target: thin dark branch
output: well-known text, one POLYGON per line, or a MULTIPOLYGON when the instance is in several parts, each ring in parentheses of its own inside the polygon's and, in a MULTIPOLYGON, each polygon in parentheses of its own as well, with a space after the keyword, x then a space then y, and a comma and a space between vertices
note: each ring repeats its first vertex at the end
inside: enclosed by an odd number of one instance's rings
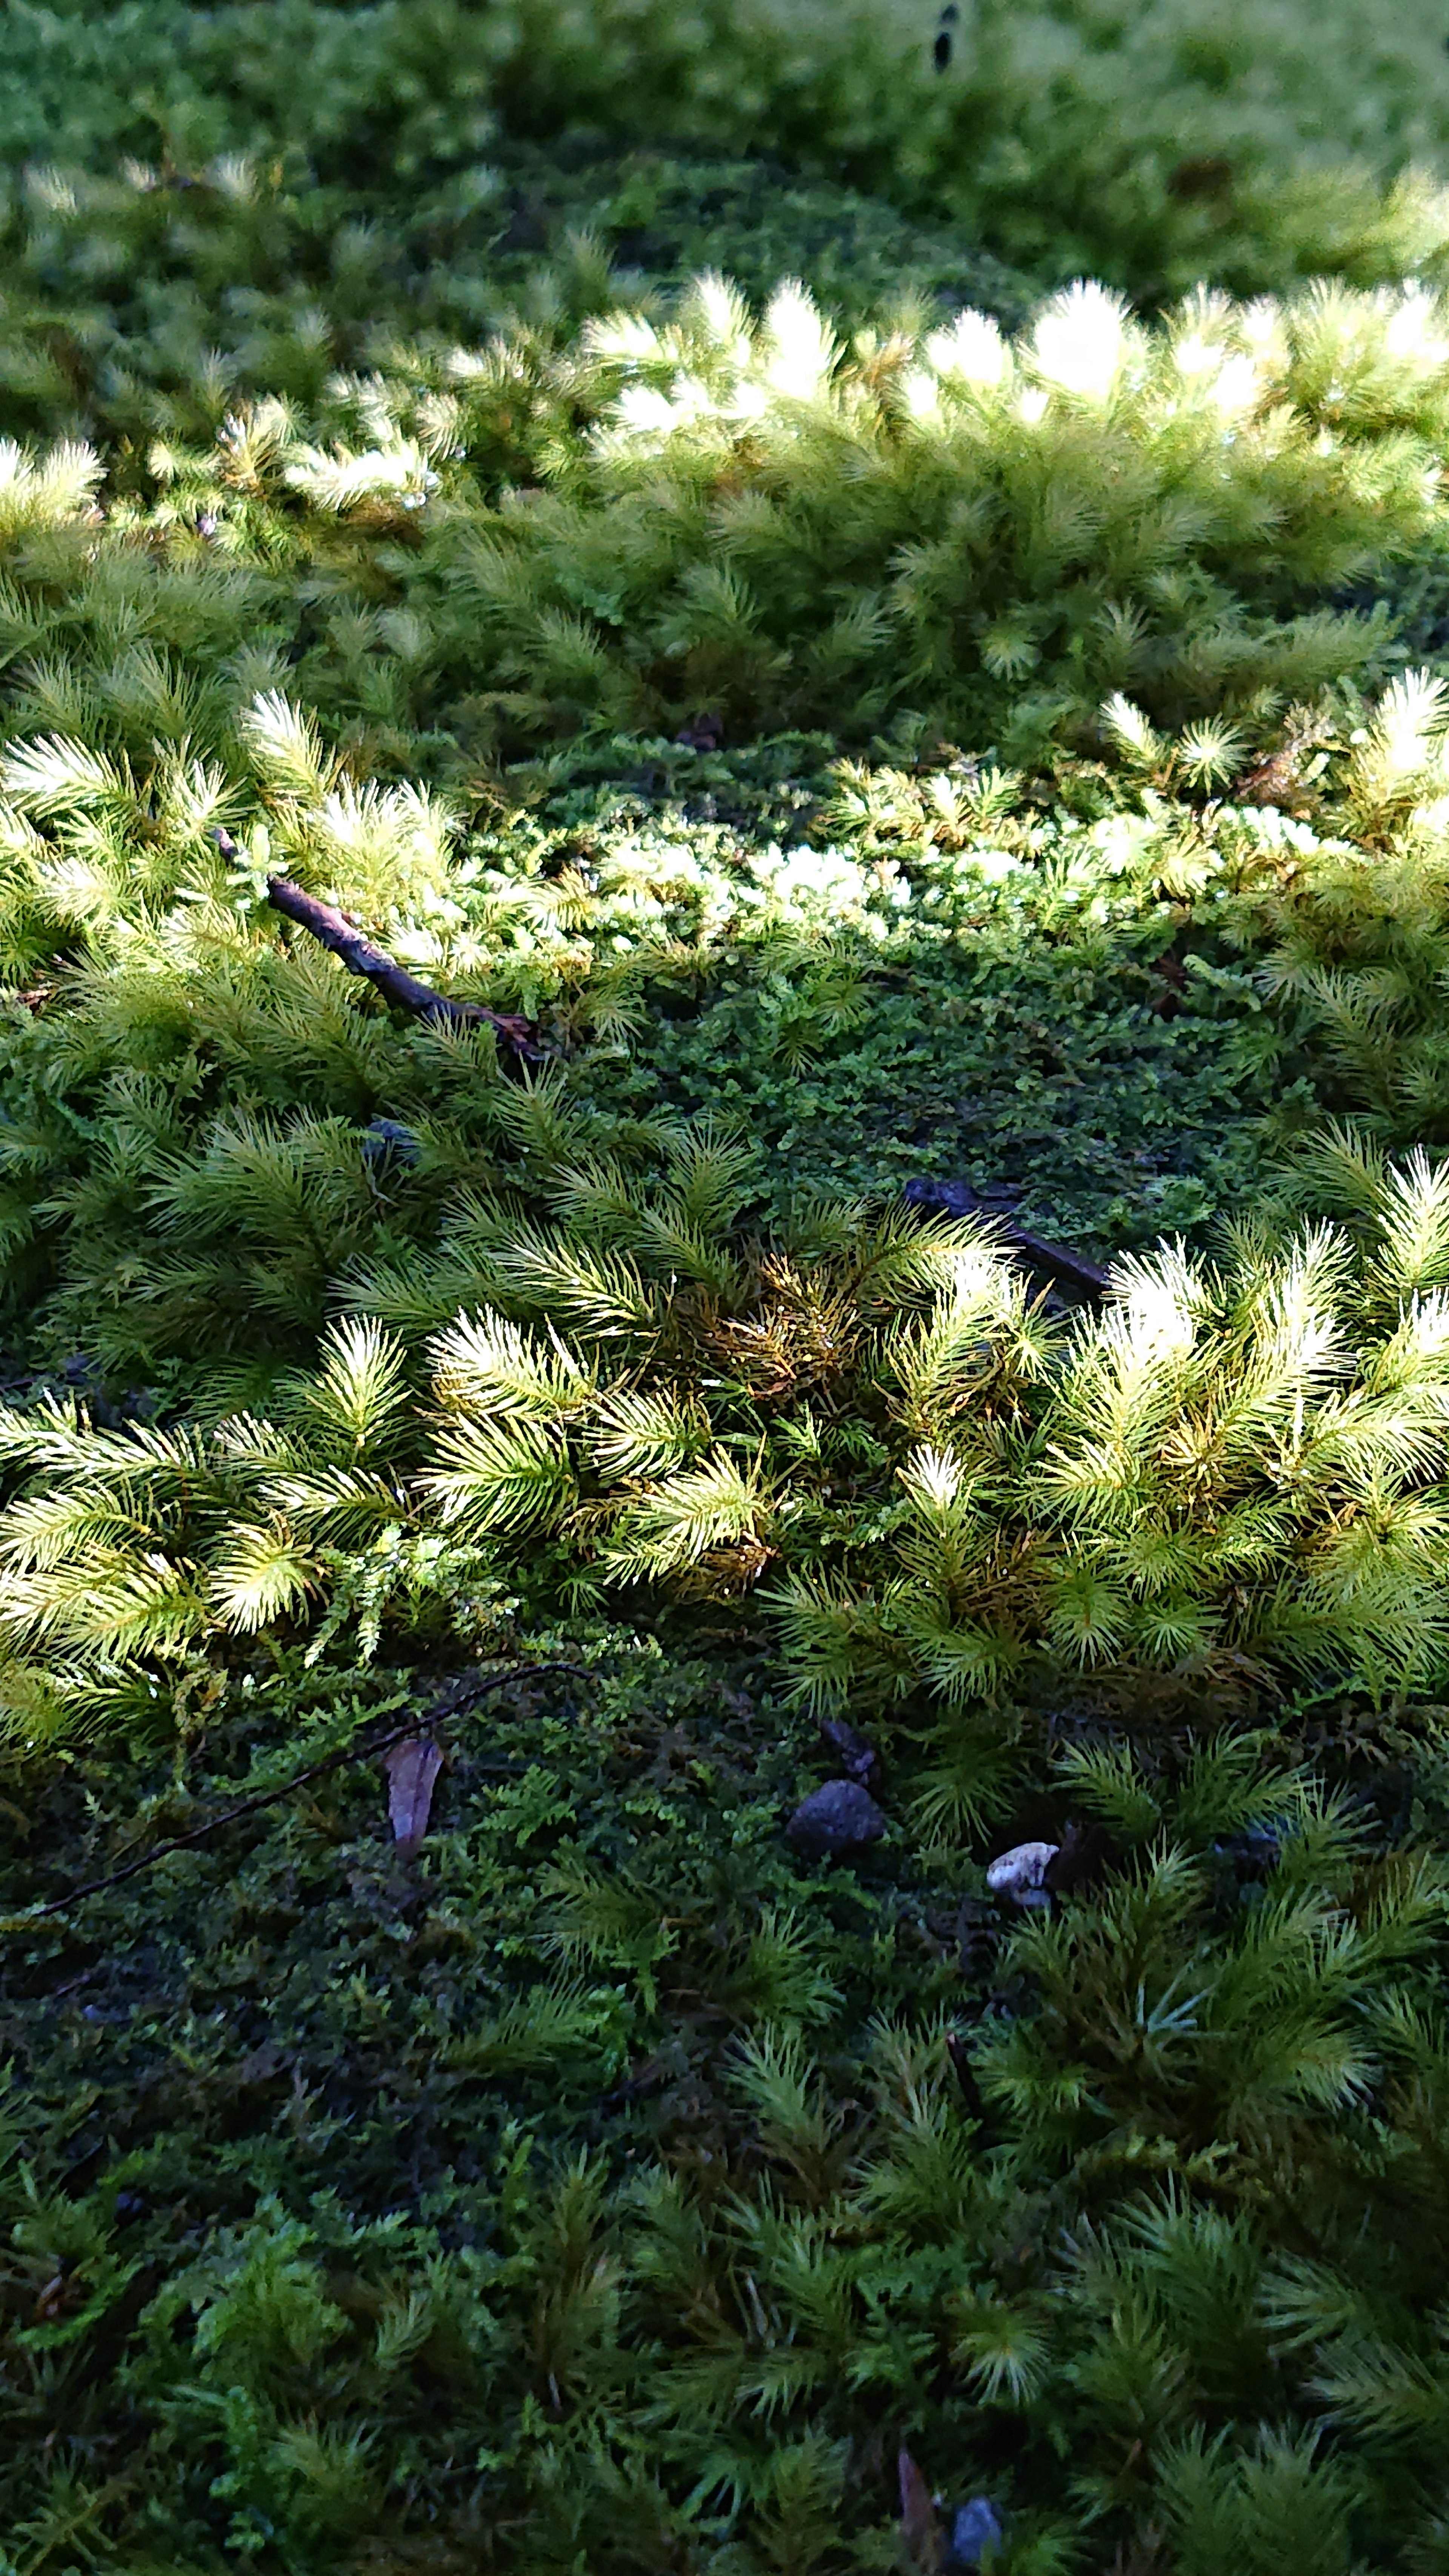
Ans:
POLYGON ((1106 1270, 1070 1249, 1047 1242, 1008 1219, 1004 1229, 1010 1249, 1016 1250, 1031 1266, 1076 1288, 1090 1297, 1100 1300, 1108 1294, 1109 1278, 1106 1270))
POLYGON ((903 1194, 908 1205, 958 1218, 974 1215, 989 1217, 1004 1248, 1036 1271, 1061 1282, 1094 1299, 1104 1299, 1109 1289, 1109 1274, 1102 1267, 1070 1249, 1047 1241, 982 1203, 975 1189, 966 1180, 922 1177, 907 1181, 903 1194))
POLYGON ((379 1756, 394 1745, 418 1733, 421 1723, 433 1724, 459 1714, 510 1681, 563 1673, 586 1676, 589 1668, 560 1662, 541 1665, 519 1664, 448 1696, 423 1719, 416 1715, 364 1745, 345 1748, 295 1774, 280 1787, 243 1800, 191 1830, 161 1842, 146 1853, 112 1871, 71 1887, 62 1896, 8 1919, 12 1928, 48 1918, 90 1895, 123 1883, 168 1855, 197 1844, 227 1825, 280 1803, 298 1789, 326 1775, 379 1756))
POLYGON ((277 910, 311 934, 351 972, 370 981, 386 1000, 417 1016, 454 1026, 490 1026, 515 1055, 535 1061, 540 1055, 535 1025, 522 1015, 497 1013, 475 1003, 457 1000, 437 993, 367 939, 339 910, 310 895, 285 876, 267 878, 268 899, 277 910))

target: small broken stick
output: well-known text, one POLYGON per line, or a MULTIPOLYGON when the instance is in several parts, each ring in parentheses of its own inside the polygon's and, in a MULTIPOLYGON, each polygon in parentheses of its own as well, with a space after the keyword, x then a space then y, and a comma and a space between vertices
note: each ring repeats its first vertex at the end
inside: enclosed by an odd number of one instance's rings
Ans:
POLYGON ((1005 1228, 1009 1245, 1032 1267, 1094 1299, 1104 1298, 1110 1285, 1107 1270, 1069 1248, 1049 1243, 1009 1219, 1005 1228))
MULTIPOLYGON (((1006 1245, 1031 1267, 1095 1300, 1106 1296, 1110 1283, 1107 1271, 1071 1249, 1049 1243, 1010 1218, 996 1218, 1006 1245)), ((970 1182, 921 1178, 907 1181, 903 1194, 908 1205, 954 1217, 993 1213, 984 1206, 970 1182)))
POLYGON ((349 971, 370 981, 386 1000, 422 1018, 458 1026, 488 1025, 518 1057, 535 1060, 541 1055, 534 1024, 522 1015, 497 1013, 481 1005, 453 999, 436 992, 368 940, 339 910, 312 896, 284 876, 268 876, 267 893, 274 908, 306 930, 342 962, 349 971))

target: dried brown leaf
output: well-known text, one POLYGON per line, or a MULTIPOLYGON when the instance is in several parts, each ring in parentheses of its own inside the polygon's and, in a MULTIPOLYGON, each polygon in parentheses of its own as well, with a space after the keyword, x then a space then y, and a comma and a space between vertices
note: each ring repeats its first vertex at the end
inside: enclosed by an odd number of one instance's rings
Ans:
POLYGON ((907 2566, 925 2576, 936 2576, 943 2564, 943 2536, 928 2483, 909 2451, 903 2447, 897 2455, 901 2505, 901 2534, 907 2566))
POLYGON ((438 1745, 429 1739, 405 1739, 392 1747, 383 1758, 389 1781, 389 1819, 398 1851, 408 1856, 419 1848, 427 1832, 434 1788, 443 1761, 438 1745))

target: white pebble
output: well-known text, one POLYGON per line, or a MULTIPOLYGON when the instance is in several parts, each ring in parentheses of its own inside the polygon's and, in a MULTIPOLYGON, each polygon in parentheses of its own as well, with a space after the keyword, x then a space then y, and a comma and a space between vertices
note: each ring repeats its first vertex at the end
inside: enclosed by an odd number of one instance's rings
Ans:
POLYGON ((1014 1847, 992 1861, 987 1870, 987 1884, 994 1894, 1011 1897, 1020 1906, 1040 1908, 1049 1902, 1049 1895, 1043 1884, 1047 1868, 1059 1849, 1058 1844, 1046 1842, 1027 1842, 1014 1847))

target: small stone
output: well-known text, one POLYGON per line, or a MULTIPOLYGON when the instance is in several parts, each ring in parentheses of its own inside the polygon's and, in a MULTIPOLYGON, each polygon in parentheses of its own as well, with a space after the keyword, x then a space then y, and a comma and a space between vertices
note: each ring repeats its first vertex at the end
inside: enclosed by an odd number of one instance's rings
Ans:
POLYGON ((1240 1867, 1272 1867, 1279 1859, 1282 1843, 1282 1828, 1271 1823, 1245 1827, 1225 1845, 1215 1845, 1214 1850, 1225 1850, 1240 1867))
POLYGON ((978 2568, 988 2546, 999 2545, 1003 2538, 1003 2528, 995 2509, 985 2496, 975 2496, 957 2510, 953 2521, 947 2565, 953 2570, 978 2568))
POLYGON ((848 1857, 867 1848, 883 1835, 887 1822, 882 1812, 864 1788, 854 1781, 836 1780, 827 1783, 807 1797, 790 1818, 785 1832, 794 1849, 804 1858, 848 1857))
POLYGON ((722 747, 724 738, 723 720, 718 713, 707 711, 696 714, 676 733, 674 740, 679 745, 703 753, 714 753, 722 747))
POLYGON ((362 1150, 365 1161, 373 1169, 393 1160, 407 1167, 414 1167, 419 1159, 420 1147, 415 1133, 403 1123, 378 1116, 372 1120, 364 1132, 362 1150))
POLYGON ((881 1757, 876 1747, 843 1719, 828 1716, 820 1722, 820 1734, 839 1762, 842 1775, 870 1791, 880 1786, 883 1773, 881 1757))
POLYGON ((1049 1905, 1050 1897, 1045 1881, 1048 1866, 1056 1857, 1059 1847, 1056 1843, 1028 1842, 1012 1848, 991 1862, 987 1870, 987 1885, 995 1895, 1009 1898, 1022 1907, 1041 1908, 1049 1905))

